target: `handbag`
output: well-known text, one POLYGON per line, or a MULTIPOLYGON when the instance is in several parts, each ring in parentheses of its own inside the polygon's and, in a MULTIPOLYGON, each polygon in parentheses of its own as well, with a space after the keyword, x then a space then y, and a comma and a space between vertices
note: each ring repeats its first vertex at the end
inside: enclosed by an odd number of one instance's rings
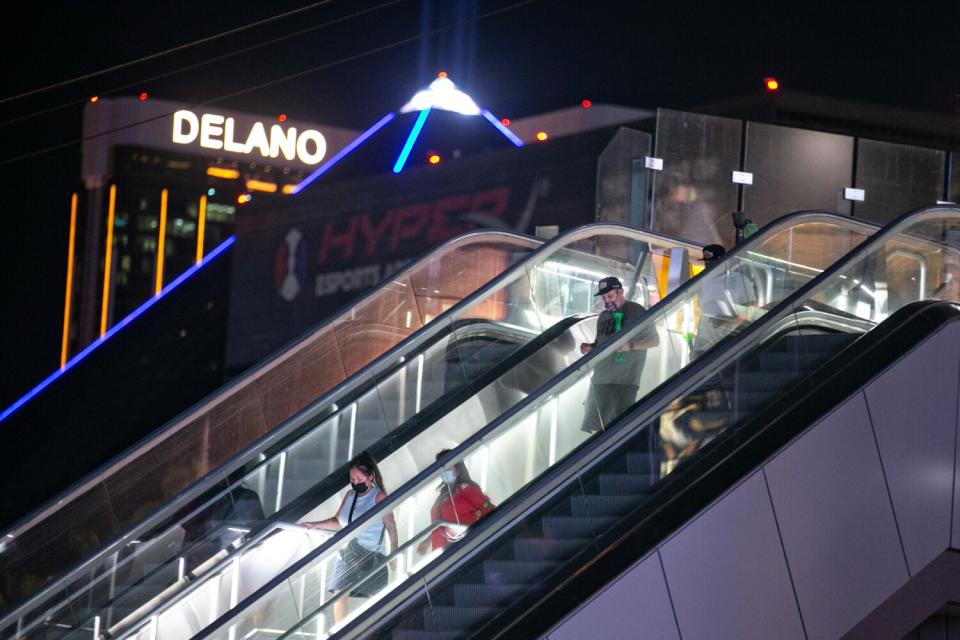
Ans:
MULTIPOLYGON (((349 578, 346 582, 362 581, 360 585, 350 590, 350 595, 354 597, 368 597, 379 592, 387 586, 389 579, 389 569, 387 563, 387 556, 379 551, 372 551, 360 545, 354 537, 340 552, 341 559, 345 562, 349 570, 349 578)), ((356 502, 355 496, 348 517, 348 524, 351 523, 356 502)), ((384 532, 382 528, 378 548, 382 544, 384 532)))

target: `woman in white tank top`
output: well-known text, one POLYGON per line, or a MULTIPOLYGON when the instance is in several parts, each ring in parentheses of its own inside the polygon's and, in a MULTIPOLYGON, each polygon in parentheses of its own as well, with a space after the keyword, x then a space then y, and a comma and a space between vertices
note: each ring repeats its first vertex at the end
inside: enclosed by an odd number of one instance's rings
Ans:
MULTIPOLYGON (((304 527, 332 531, 338 531, 373 508, 388 496, 383 487, 383 480, 376 462, 369 453, 365 452, 350 462, 349 473, 351 490, 347 492, 336 514, 332 517, 321 521, 301 523, 304 527)), ((387 513, 380 519, 361 530, 355 539, 357 543, 367 551, 385 553, 384 532, 389 537, 391 550, 397 550, 398 540, 395 520, 392 513, 387 513)), ((338 559, 328 584, 328 590, 338 593, 348 588, 362 577, 355 566, 349 566, 342 558, 338 559)), ((347 615, 348 599, 345 594, 334 603, 334 618, 337 623, 347 615)), ((390 561, 390 568, 394 569, 395 561, 390 561)))

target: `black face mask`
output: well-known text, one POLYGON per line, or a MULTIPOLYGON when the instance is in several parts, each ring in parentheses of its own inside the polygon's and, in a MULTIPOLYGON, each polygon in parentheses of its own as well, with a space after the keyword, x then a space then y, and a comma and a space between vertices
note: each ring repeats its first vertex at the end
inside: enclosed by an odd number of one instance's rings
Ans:
POLYGON ((366 482, 359 483, 351 483, 353 490, 357 493, 362 493, 367 490, 368 486, 366 482))

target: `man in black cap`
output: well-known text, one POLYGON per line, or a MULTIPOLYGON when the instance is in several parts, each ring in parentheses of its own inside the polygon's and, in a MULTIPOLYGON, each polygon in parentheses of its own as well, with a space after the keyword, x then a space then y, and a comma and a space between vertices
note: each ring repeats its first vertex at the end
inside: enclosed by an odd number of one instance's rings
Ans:
POLYGON ((702 259, 707 268, 716 263, 725 253, 725 248, 719 244, 712 244, 702 247, 702 259))
POLYGON ((741 272, 744 266, 740 260, 729 263, 724 272, 707 276, 725 254, 724 246, 717 244, 703 246, 702 253, 705 269, 701 277, 706 279, 701 283, 699 297, 700 321, 691 353, 692 358, 698 357, 723 338, 738 330, 744 321, 740 312, 744 308, 756 304, 758 299, 756 288, 752 280, 741 272))
MULTIPOLYGON (((651 327, 624 344, 613 354, 599 361, 594 369, 582 430, 592 433, 596 432, 609 425, 635 402, 647 349, 658 345, 659 341, 655 326, 651 327)), ((645 310, 641 304, 626 300, 622 284, 616 277, 604 277, 598 283, 598 290, 595 296, 601 296, 605 308, 598 317, 596 339, 593 343, 581 343, 580 348, 582 354, 588 353, 618 332, 629 328, 645 310)))

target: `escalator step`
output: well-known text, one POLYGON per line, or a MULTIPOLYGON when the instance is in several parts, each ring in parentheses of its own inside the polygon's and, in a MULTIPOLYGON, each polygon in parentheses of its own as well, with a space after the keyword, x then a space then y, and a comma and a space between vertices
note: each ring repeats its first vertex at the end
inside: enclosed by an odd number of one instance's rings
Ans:
POLYGON ((611 517, 601 518, 591 518, 564 516, 548 516, 543 518, 542 522, 544 537, 554 539, 586 538, 592 539, 597 531, 602 531, 609 527, 616 519, 611 517))
POLYGON ((792 381, 796 378, 796 374, 791 372, 759 372, 755 373, 742 373, 739 378, 739 388, 756 392, 768 390, 776 390, 780 389, 792 381))
POLYGON ((442 632, 406 629, 397 629, 391 632, 393 640, 454 640, 463 636, 456 632, 442 632))
POLYGON ((769 392, 748 390, 742 387, 735 395, 731 393, 731 400, 736 408, 741 414, 751 412, 769 402, 776 395, 769 392))
POLYGON ((631 452, 626 454, 627 468, 628 474, 645 475, 653 474, 658 469, 660 460, 656 454, 631 452))
POLYGON ((518 595, 524 593, 527 588, 523 585, 496 585, 459 583, 454 585, 454 600, 457 606, 476 607, 497 607, 514 600, 518 595))
POLYGON ((556 568, 561 563, 544 561, 536 562, 523 562, 504 560, 485 560, 483 564, 483 573, 485 585, 523 585, 536 581, 537 577, 547 573, 556 568))
POLYGON ((578 494, 571 497, 572 516, 589 518, 609 516, 620 516, 626 513, 636 506, 642 503, 642 498, 631 495, 621 496, 578 494))
POLYGON ((463 607, 433 606, 424 614, 431 617, 437 631, 443 632, 448 631, 468 630, 479 626, 500 611, 496 607, 463 607))
POLYGON ((525 561, 562 560, 567 558, 592 542, 591 538, 553 539, 538 537, 519 537, 514 539, 513 544, 514 557, 525 561))
POLYGON ((795 371, 799 367, 801 362, 806 362, 806 358, 795 353, 769 352, 760 354, 758 369, 763 372, 774 372, 795 371))
POLYGON ((647 474, 601 474, 599 477, 599 485, 602 493, 608 495, 630 495, 642 493, 648 490, 654 482, 654 476, 647 474))

